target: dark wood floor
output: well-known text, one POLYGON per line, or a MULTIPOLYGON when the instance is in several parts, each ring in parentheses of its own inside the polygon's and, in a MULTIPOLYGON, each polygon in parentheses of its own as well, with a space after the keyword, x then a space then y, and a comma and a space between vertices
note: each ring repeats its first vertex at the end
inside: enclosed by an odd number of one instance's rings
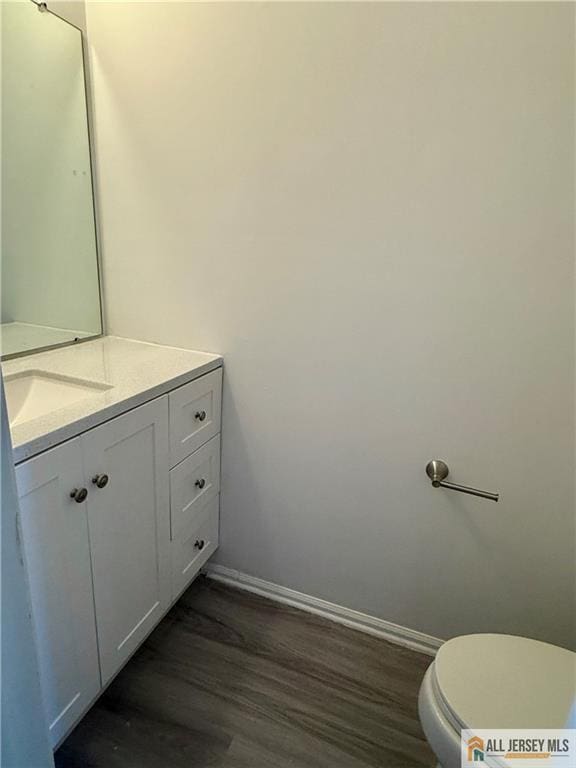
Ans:
POLYGON ((193 584, 56 753, 56 768, 277 768, 400 768, 436 764, 424 738, 417 717, 417 691, 430 658, 300 611, 219 584, 202 577, 193 584))

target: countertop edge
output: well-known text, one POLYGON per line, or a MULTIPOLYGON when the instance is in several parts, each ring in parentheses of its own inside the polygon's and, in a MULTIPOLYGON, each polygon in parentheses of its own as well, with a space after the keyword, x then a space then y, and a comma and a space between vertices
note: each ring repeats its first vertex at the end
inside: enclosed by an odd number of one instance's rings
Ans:
POLYGON ((213 359, 199 365, 194 368, 131 396, 123 400, 89 414, 79 419, 33 439, 29 441, 13 447, 13 459, 15 465, 41 454, 131 410, 166 394, 206 374, 223 367, 223 357, 218 356, 213 359))

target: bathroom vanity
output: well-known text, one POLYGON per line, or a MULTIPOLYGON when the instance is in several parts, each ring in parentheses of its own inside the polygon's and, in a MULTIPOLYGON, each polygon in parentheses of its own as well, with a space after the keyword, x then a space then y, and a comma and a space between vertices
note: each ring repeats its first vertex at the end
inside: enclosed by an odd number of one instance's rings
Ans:
POLYGON ((96 212, 92 174, 94 155, 90 132, 91 110, 86 88, 88 53, 83 31, 51 11, 46 4, 14 3, 3 10, 2 34, 6 124, 2 130, 7 163, 3 193, 2 285, 0 335, 3 374, 19 496, 19 530, 29 584, 43 702, 52 746, 59 744, 185 589, 218 545, 222 360, 219 356, 104 336, 96 212))
POLYGON ((23 547, 29 579, 43 696, 52 745, 59 744, 188 585, 217 547, 218 539, 222 360, 219 356, 103 336, 83 343, 2 363, 14 447, 23 547))

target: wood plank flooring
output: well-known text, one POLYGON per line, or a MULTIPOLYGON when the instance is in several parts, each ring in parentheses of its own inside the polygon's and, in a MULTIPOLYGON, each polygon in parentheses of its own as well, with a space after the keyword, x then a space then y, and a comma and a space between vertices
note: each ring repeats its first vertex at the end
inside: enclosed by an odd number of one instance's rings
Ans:
POLYGON ((200 577, 187 591, 56 753, 56 768, 348 768, 408 768, 436 764, 420 728, 417 712, 417 696, 420 683, 431 658, 305 613, 200 577))

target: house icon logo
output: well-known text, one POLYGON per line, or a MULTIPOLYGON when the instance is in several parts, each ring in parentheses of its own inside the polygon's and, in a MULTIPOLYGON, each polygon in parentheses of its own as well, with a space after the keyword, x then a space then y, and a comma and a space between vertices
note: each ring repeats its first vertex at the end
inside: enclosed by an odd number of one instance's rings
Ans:
POLYGON ((467 742, 467 760, 470 762, 484 762, 484 740, 477 736, 472 736, 467 742))

